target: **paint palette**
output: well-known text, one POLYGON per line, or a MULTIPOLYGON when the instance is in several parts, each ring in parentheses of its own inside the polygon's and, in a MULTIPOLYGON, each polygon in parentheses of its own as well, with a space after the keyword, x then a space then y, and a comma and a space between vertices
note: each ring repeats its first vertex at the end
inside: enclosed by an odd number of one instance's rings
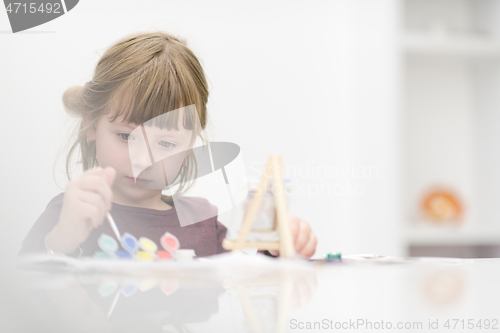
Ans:
POLYGON ((110 260, 114 259, 121 260, 150 261, 163 261, 167 260, 182 261, 192 261, 196 255, 194 250, 190 249, 180 249, 180 242, 173 234, 166 232, 160 239, 160 244, 164 250, 158 250, 157 244, 151 239, 144 237, 137 238, 128 233, 124 233, 121 238, 119 243, 112 237, 106 234, 101 234, 98 240, 98 244, 101 251, 95 251, 94 258, 102 260, 110 260), (120 250, 120 244, 123 250, 120 250))

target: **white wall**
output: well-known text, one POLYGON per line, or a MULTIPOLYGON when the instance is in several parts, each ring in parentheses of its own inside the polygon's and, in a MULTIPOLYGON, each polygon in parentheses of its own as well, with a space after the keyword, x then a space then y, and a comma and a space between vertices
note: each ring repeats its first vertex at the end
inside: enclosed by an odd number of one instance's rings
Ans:
POLYGON ((498 202, 500 195, 500 179, 499 175, 500 165, 500 133, 499 129, 500 125, 500 97, 498 90, 500 87, 500 58, 493 58, 477 63, 474 69, 476 87, 474 89, 477 105, 475 126, 477 130, 475 140, 477 144, 477 149, 473 152, 477 167, 478 221, 478 225, 482 230, 486 230, 497 233, 500 231, 500 214, 498 202))
POLYGON ((407 122, 407 134, 409 139, 407 148, 408 164, 408 189, 409 203, 407 219, 415 223, 422 220, 419 204, 427 192, 435 186, 442 186, 451 190, 458 195, 464 206, 464 219, 466 227, 471 227, 471 223, 477 223, 475 176, 476 168, 474 156, 475 152, 475 115, 473 89, 471 81, 473 74, 469 65, 469 60, 458 57, 408 57, 406 80, 407 94, 406 104, 408 117, 407 122))
MULTIPOLYGON (((398 198, 399 178, 399 119, 397 110, 398 62, 395 45, 399 11, 398 1, 262 1, 244 2, 222 1, 107 1, 87 0, 81 2, 68 14, 22 34, 0 33, 0 112, 2 148, 2 246, 9 259, 19 250, 21 240, 52 197, 60 192, 52 177, 52 168, 57 150, 67 138, 68 124, 62 107, 61 96, 67 87, 88 81, 98 58, 110 44, 129 33, 154 29, 166 30, 186 39, 206 70, 211 90, 209 108, 215 139, 234 142, 241 145, 250 176, 256 176, 271 153, 282 154, 286 166, 304 171, 292 180, 298 194, 292 198, 291 212, 308 221, 319 238, 318 253, 340 251, 344 253, 365 252, 401 255, 402 247, 398 226, 400 215, 398 198), (311 173, 325 167, 332 172, 322 183, 345 191, 341 196, 330 193, 324 184, 322 193, 314 193, 316 187, 320 190, 322 180, 311 173), (347 183, 357 186, 359 195, 348 195, 347 183), (351 175, 332 174, 342 169, 351 175)), ((6 13, 0 9, 0 31, 10 31, 6 13)), ((64 180, 61 163, 56 174, 58 179, 64 180)))
MULTIPOLYGON (((498 199, 500 195, 500 179, 499 175, 500 165, 500 111, 500 57, 491 57, 493 58, 480 59, 474 62, 473 75, 475 86, 475 101, 477 108, 476 127, 477 131, 476 140, 478 148, 474 156, 477 164, 478 198, 478 223, 481 228, 495 232, 500 231, 500 212, 498 208, 498 199)), ((481 0, 482 6, 478 6, 475 12, 477 24, 480 28, 488 31, 498 39, 500 35, 500 2, 492 0, 481 0)))

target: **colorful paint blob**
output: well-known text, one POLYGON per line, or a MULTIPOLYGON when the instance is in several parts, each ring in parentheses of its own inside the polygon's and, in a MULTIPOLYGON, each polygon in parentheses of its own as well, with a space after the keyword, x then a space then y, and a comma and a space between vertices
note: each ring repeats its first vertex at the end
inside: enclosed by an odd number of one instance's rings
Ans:
POLYGON ((94 255, 94 258, 99 259, 111 259, 113 258, 111 254, 103 251, 96 251, 94 255))
POLYGON ((141 237, 140 239, 139 237, 139 246, 143 251, 154 254, 157 250, 158 248, 155 242, 145 237, 141 237))
POLYGON ((133 258, 131 254, 130 253, 126 251, 120 250, 121 251, 117 251, 116 255, 119 259, 128 260, 126 259, 131 259, 133 258))
MULTIPOLYGON (((193 249, 180 249, 180 243, 176 236, 166 231, 159 240, 164 250, 158 250, 158 245, 152 240, 146 237, 140 237, 139 239, 128 233, 124 233, 121 238, 119 244, 114 238, 107 234, 103 233, 98 239, 98 244, 101 251, 96 251, 93 258, 100 259, 130 260, 143 261, 167 261, 171 260, 178 261, 192 261, 196 255, 193 249), (124 250, 119 249, 120 244, 124 250)), ((103 286, 102 294, 108 294, 106 291, 107 287, 103 286)))
POLYGON ((144 251, 138 251, 136 254, 138 260, 143 261, 153 261, 154 258, 152 254, 148 252, 144 251))
POLYGON ((180 248, 180 244, 177 238, 172 234, 168 232, 166 232, 161 238, 161 244, 164 249, 168 251, 173 252, 180 248))
POLYGON ((98 240, 98 244, 102 251, 112 254, 116 252, 117 251, 119 246, 118 245, 117 241, 112 237, 104 233, 102 234, 101 234, 98 240))
POLYGON ((121 242, 122 247, 128 252, 131 254, 133 254, 137 251, 139 247, 137 239, 132 235, 128 233, 124 233, 122 237, 121 242))
POLYGON ((173 260, 173 254, 168 251, 161 251, 161 250, 156 252, 158 260, 173 260))

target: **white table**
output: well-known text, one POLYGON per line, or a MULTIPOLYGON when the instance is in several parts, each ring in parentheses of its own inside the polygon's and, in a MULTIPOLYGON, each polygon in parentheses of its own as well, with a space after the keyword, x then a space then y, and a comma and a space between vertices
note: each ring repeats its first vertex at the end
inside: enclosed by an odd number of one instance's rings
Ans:
POLYGON ((12 315, 6 323, 20 332, 29 331, 28 319, 37 327, 37 332, 169 332, 312 332, 332 331, 457 332, 487 332, 500 330, 500 259, 430 259, 408 262, 382 262, 371 260, 321 264, 313 263, 288 264, 265 258, 235 267, 234 262, 221 263, 215 268, 204 270, 179 269, 136 274, 96 272, 86 273, 60 271, 11 271, 7 274, 12 315))

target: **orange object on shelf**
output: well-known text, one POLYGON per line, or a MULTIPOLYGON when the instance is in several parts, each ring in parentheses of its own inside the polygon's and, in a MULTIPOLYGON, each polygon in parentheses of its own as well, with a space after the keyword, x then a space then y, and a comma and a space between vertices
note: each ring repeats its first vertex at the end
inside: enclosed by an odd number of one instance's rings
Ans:
POLYGON ((461 222, 462 218, 463 208, 455 194, 450 191, 440 189, 432 191, 424 197, 422 204, 425 219, 434 222, 445 222, 443 221, 461 222))

